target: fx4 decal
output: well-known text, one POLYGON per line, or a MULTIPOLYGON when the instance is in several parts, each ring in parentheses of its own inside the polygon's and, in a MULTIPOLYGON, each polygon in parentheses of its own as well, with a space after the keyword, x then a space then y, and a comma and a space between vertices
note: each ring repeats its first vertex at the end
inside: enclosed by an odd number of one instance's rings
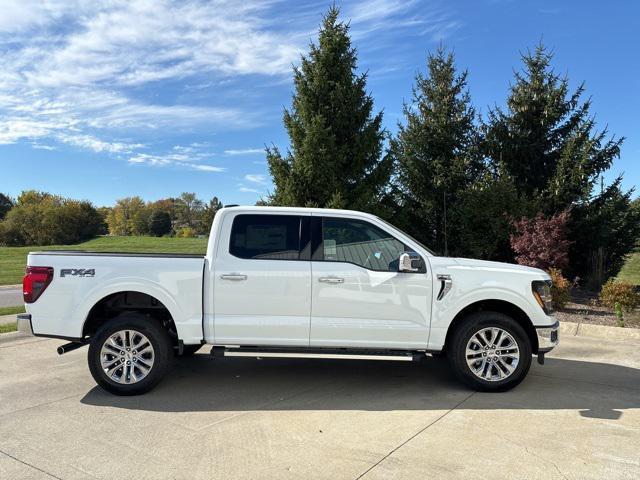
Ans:
POLYGON ((91 277, 95 277, 95 269, 61 269, 60 274, 61 277, 70 276, 91 277))

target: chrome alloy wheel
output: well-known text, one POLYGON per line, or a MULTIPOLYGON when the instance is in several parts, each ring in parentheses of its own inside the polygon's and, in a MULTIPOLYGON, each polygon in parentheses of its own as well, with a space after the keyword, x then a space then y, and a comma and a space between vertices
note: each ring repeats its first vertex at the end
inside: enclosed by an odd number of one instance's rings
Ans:
POLYGON ((135 330, 122 330, 112 334, 102 345, 100 356, 101 366, 105 374, 112 380, 120 384, 130 384, 139 382, 149 374, 153 366, 155 355, 152 344, 146 336, 135 330))
POLYGON ((497 327, 482 328, 472 336, 466 345, 466 358, 467 364, 474 375, 484 380, 494 382, 504 380, 513 374, 519 362, 520 356, 518 345, 514 337, 505 330, 497 327))

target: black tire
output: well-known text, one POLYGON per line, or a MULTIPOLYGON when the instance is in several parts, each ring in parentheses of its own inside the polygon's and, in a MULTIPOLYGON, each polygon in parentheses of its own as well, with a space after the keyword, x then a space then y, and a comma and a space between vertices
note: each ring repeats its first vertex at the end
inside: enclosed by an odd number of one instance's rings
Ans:
POLYGON ((478 391, 489 392, 500 392, 510 390, 519 384, 526 376, 531 365, 532 357, 532 348, 530 340, 522 326, 512 318, 502 313, 485 311, 471 314, 462 321, 453 333, 450 344, 447 349, 449 361, 454 372, 459 379, 468 386, 478 391), (467 363, 466 354, 466 348, 471 337, 481 330, 490 327, 500 328, 510 334, 517 344, 520 356, 514 371, 504 379, 491 381, 481 378, 475 374, 467 363))
POLYGON ((182 354, 176 356, 184 357, 187 357, 192 356, 202 348, 202 344, 198 344, 194 345, 184 345, 182 354))
POLYGON ((97 384, 105 390, 116 395, 126 396, 143 394, 155 387, 162 379, 170 366, 170 362, 173 357, 172 346, 167 330, 158 322, 153 319, 134 313, 125 313, 103 325, 91 339, 88 352, 88 365, 91 373, 97 384), (101 351, 104 343, 113 335, 122 330, 133 330, 147 337, 153 349, 153 363, 147 375, 136 383, 119 383, 107 375, 101 366, 101 351))

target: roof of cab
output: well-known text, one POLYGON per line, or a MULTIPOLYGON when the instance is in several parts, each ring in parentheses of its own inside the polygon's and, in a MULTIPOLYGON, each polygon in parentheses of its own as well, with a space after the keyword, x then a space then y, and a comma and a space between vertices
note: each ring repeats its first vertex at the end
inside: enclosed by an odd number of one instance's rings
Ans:
POLYGON ((233 205, 222 208, 225 209, 229 209, 234 211, 259 212, 289 213, 306 214, 329 215, 354 215, 366 217, 376 218, 374 215, 360 211, 336 209, 299 207, 287 207, 265 206, 248 206, 233 205))

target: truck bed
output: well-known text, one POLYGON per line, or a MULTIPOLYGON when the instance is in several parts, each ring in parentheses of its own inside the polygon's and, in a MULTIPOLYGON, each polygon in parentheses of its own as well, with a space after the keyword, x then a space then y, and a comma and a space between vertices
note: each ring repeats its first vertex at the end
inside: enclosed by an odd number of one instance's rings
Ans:
POLYGON ((198 343, 202 338, 202 292, 204 256, 195 254, 126 253, 114 252, 95 252, 64 250, 30 252, 26 263, 30 266, 52 267, 54 272, 52 281, 35 303, 27 304, 26 309, 32 316, 33 333, 64 338, 82 338, 84 321, 95 304, 115 292, 129 291, 150 295, 162 303, 169 311, 185 343, 198 343))

